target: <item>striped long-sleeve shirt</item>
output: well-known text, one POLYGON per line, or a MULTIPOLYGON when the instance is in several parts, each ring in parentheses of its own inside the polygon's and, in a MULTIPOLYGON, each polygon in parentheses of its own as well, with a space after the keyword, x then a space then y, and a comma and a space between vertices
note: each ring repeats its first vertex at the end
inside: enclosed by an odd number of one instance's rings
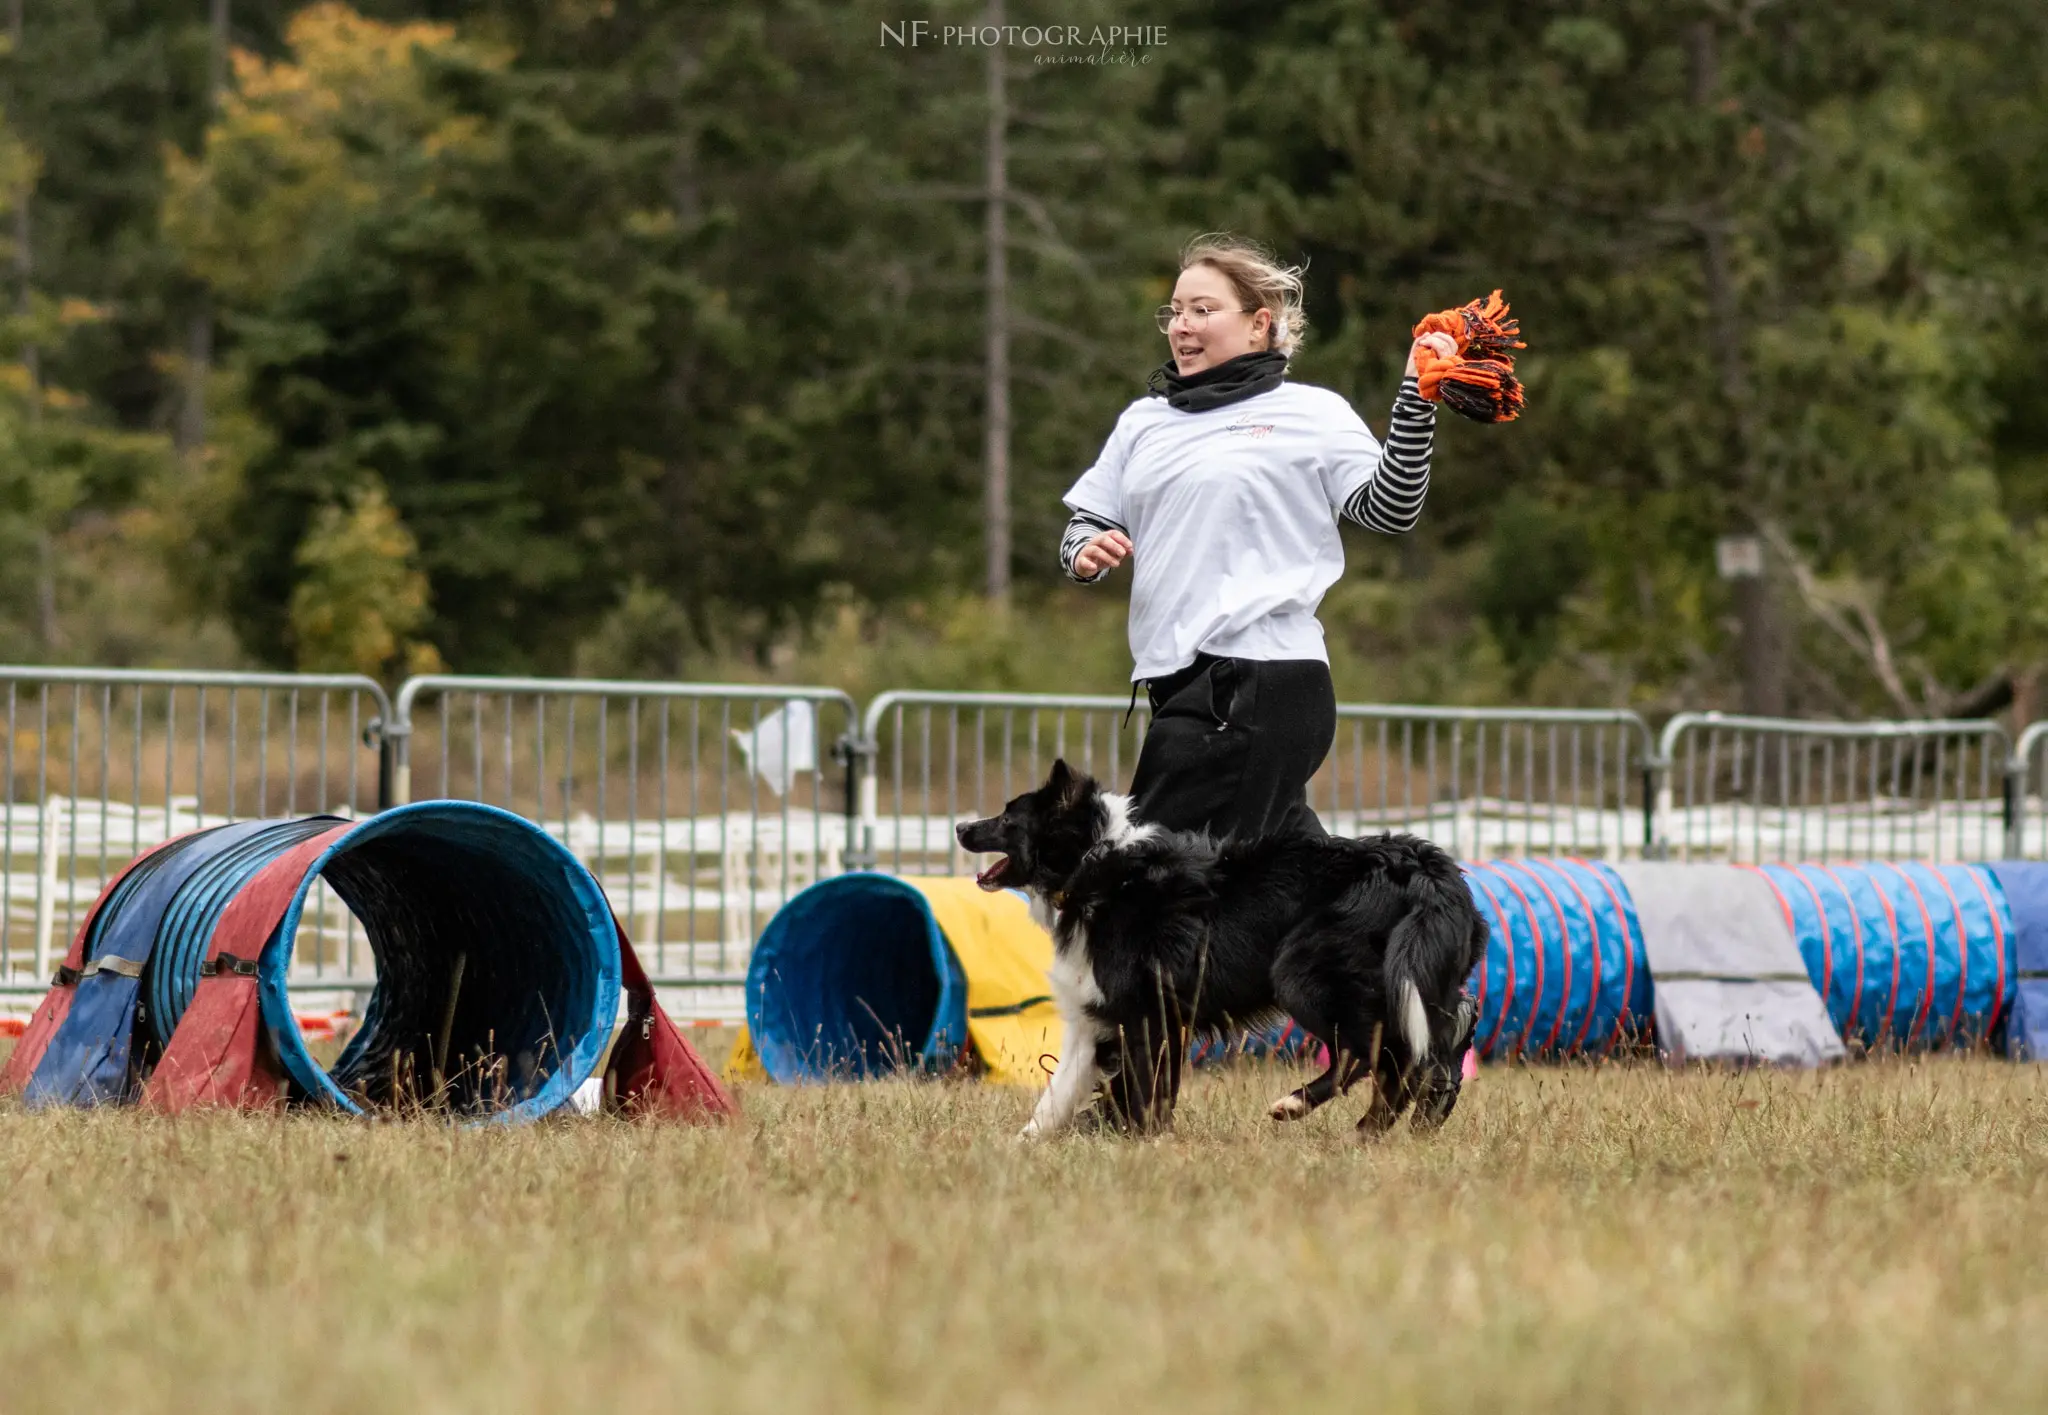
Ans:
MULTIPOLYGON (((1403 534, 1417 525, 1428 488, 1436 406, 1420 397, 1416 378, 1404 378, 1395 400, 1377 468, 1369 480, 1350 495, 1341 508, 1342 517, 1367 528, 1389 534, 1403 534)), ((1110 573, 1106 568, 1089 577, 1075 574, 1074 563, 1080 549, 1097 536, 1112 530, 1128 533, 1128 528, 1094 512, 1076 511, 1067 524, 1060 543, 1059 560, 1068 578, 1080 583, 1094 583, 1110 573)))

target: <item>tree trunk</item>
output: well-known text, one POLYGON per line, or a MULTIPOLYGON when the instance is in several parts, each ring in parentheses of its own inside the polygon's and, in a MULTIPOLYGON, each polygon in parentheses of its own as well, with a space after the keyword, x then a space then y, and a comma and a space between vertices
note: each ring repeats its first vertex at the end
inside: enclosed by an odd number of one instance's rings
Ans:
MULTIPOLYGON (((36 615, 38 638, 45 651, 57 648, 62 637, 57 612, 55 544, 49 524, 37 526, 36 615)), ((16 308, 25 319, 31 312, 34 271, 32 209, 32 189, 17 193, 14 208, 16 308)), ((40 349, 32 340, 22 345, 21 358, 27 383, 27 410, 32 456, 39 456, 40 444, 35 434, 41 422, 41 386, 40 349)), ((18 67, 23 61, 25 0, 10 0, 8 22, 10 63, 18 67)), ((10 92, 10 101, 19 96, 10 92)))
MULTIPOLYGON (((206 426, 206 384, 211 364, 214 324, 210 293, 202 292, 190 317, 187 333, 186 382, 183 405, 174 436, 174 444, 180 453, 194 453, 204 445, 206 426)), ((225 83, 231 0, 210 0, 210 45, 207 102, 206 108, 209 120, 217 113, 225 83)))
MULTIPOLYGON (((662 390, 666 428, 661 500, 667 525, 664 586, 682 605, 692 634, 699 646, 710 647, 714 639, 707 603, 711 596, 704 569, 702 518, 690 430, 698 384, 699 340, 687 336, 670 341, 671 368, 662 390)), ((674 42, 670 87, 675 134, 666 176, 671 213, 687 238, 695 235, 703 219, 703 201, 694 120, 695 84, 702 65, 694 46, 695 34, 687 31, 674 42)))
POLYGON ((206 433, 206 414, 205 387, 211 364, 213 328, 210 294, 202 291, 188 323, 186 357, 186 383, 183 402, 174 437, 175 449, 181 453, 192 453, 203 447, 206 433))
POLYGON ((46 524, 37 530, 38 567, 37 572, 37 623, 40 642, 47 651, 60 647, 62 635, 58 616, 56 584, 56 557, 54 537, 46 524))
POLYGON ((2012 676, 2011 718, 2015 737, 2040 715, 2040 687, 2044 665, 2037 663, 2028 663, 2012 676))
POLYGON ((1786 711, 1785 679, 1786 661, 1781 634, 1781 602, 1772 568, 1775 559, 1767 547, 1764 552, 1765 574, 1731 581, 1732 598, 1740 628, 1741 647, 1742 712, 1752 715, 1782 717, 1786 711))
MULTIPOLYGON (((1768 491, 1758 461, 1755 416, 1746 370, 1739 302, 1730 267, 1724 204, 1718 193, 1708 203, 1698 229, 1702 278, 1709 309, 1712 342, 1732 434, 1736 495, 1743 504, 1734 532, 1752 532, 1768 491)), ((1733 581, 1733 600, 1741 631, 1742 711, 1753 715, 1782 716, 1786 710, 1787 650, 1782 588, 1783 575, 1776 556, 1765 546, 1762 576, 1733 581)), ((1703 109, 1712 104, 1718 83, 1717 39, 1712 21, 1699 21, 1691 31, 1692 100, 1703 109)))
MULTIPOLYGON (((1010 421, 1009 388, 1009 320, 1007 304, 1007 162, 1006 143, 1007 111, 1003 50, 999 43, 989 47, 987 57, 987 146, 986 293, 987 317, 985 449, 985 517, 986 593, 991 601, 1006 602, 1010 588, 1011 538, 1009 483, 1010 421)), ((986 23, 1000 30, 1004 22, 1003 0, 989 0, 986 23)))
MULTIPOLYGON (((30 311, 33 276, 32 219, 32 189, 17 194, 14 206, 14 258, 16 282, 16 309, 25 318, 30 311)), ((18 73, 23 60, 25 0, 10 0, 8 24, 10 63, 18 73)), ((39 403, 40 371, 38 347, 31 341, 23 346, 22 359, 30 386, 32 408, 39 403)), ((19 110, 19 93, 8 94, 10 107, 19 110)))

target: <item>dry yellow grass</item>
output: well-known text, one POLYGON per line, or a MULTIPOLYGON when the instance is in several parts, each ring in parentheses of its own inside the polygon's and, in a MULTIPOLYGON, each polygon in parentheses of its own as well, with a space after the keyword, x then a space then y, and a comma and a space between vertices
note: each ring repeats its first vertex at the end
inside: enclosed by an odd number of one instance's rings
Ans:
POLYGON ((2048 1291, 2048 1090, 2039 1071, 1976 1059, 1866 1065, 1822 1075, 1665 1073, 1651 1068, 1487 1072, 1436 1142, 1352 1143, 1353 1103, 1283 1130, 1261 1113, 1290 1075, 1256 1068, 1196 1080, 1174 1138, 1143 1143, 1087 1138, 1022 1149, 1009 1140, 1030 1101, 1020 1092, 940 1082, 744 1093, 745 1120, 709 1130, 579 1120, 499 1133, 335 1120, 0 1112, 5 1249, 0 1261, 0 1405, 9 1410, 974 1411, 1844 1410, 2031 1409, 2048 1389, 2048 1291))

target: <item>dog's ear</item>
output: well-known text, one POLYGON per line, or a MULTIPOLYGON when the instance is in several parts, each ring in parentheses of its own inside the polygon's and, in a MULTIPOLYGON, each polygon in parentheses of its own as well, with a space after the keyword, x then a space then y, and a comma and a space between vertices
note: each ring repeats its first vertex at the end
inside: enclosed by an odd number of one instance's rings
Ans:
POLYGON ((1047 784, 1056 794, 1062 804, 1071 805, 1079 799, 1082 789, 1082 778, 1071 770, 1062 758, 1057 758, 1052 766, 1047 784))

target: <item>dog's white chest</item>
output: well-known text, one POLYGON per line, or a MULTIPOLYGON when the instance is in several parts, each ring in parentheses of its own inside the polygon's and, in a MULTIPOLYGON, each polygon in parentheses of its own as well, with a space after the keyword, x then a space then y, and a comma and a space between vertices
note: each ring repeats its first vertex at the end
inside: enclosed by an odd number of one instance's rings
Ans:
POLYGON ((1086 1008, 1103 1001, 1103 994, 1096 981, 1088 951, 1085 932, 1077 929, 1064 946, 1057 947, 1053 963, 1048 975, 1056 1003, 1065 1019, 1074 1023, 1084 1016, 1086 1008))
POLYGON ((1028 894, 1030 915, 1033 920, 1050 935, 1055 933, 1058 921, 1058 913, 1048 898, 1034 890, 1028 894))
POLYGON ((1055 1001, 1064 1019, 1071 1023, 1081 1020, 1088 1005, 1101 1002, 1103 995, 1093 975, 1085 930, 1077 927, 1063 945, 1059 940, 1059 912, 1048 898, 1033 890, 1029 896, 1031 917, 1055 939, 1054 961, 1047 975, 1055 1001))

